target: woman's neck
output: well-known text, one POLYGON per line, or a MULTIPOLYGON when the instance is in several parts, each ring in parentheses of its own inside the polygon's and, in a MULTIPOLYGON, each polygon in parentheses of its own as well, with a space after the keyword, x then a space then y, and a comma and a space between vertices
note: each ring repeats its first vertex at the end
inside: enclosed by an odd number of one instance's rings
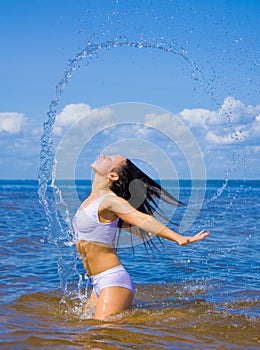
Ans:
POLYGON ((91 194, 94 194, 96 197, 111 191, 110 186, 111 185, 109 180, 106 178, 102 177, 97 174, 96 174, 93 180, 92 186, 92 190, 91 194))

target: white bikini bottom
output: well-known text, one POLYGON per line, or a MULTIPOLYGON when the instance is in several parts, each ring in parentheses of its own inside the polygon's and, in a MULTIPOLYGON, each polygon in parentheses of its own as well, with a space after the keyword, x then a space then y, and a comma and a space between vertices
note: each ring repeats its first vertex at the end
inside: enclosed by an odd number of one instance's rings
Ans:
POLYGON ((92 285, 97 297, 99 297, 100 293, 101 290, 108 287, 113 287, 115 286, 125 288, 131 290, 135 294, 135 290, 133 282, 130 276, 123 266, 122 265, 118 265, 118 266, 112 268, 93 276, 89 276, 89 280, 92 285))

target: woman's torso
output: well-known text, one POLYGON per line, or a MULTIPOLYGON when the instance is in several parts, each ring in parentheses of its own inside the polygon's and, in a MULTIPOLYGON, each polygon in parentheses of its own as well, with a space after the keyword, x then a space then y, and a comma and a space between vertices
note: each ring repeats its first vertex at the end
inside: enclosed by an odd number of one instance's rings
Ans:
POLYGON ((73 222, 74 229, 77 241, 77 248, 82 259, 85 268, 88 272, 89 275, 95 275, 108 269, 116 266, 120 264, 120 261, 115 252, 114 247, 114 240, 117 228, 118 219, 115 214, 102 205, 102 202, 104 198, 112 194, 108 193, 97 198, 93 196, 91 196, 84 201, 74 217, 73 222))

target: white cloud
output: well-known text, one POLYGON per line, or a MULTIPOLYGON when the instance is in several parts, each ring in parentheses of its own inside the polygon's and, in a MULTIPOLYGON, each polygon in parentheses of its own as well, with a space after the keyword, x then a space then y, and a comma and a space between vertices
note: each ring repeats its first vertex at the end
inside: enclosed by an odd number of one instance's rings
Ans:
POLYGON ((219 123, 216 112, 213 112, 206 109, 200 109, 184 109, 179 115, 191 128, 196 127, 208 128, 207 127, 207 123, 215 124, 219 123))
POLYGON ((252 125, 252 129, 254 130, 254 135, 256 136, 260 136, 260 114, 258 115, 257 115, 252 125))
POLYGON ((89 114, 94 111, 90 109, 92 108, 87 104, 81 103, 77 103, 79 104, 72 104, 66 105, 63 109, 61 113, 56 116, 56 120, 54 128, 54 134, 59 135, 62 133, 64 127, 70 126, 71 125, 85 116, 89 115, 89 114))
POLYGON ((6 132, 10 134, 17 134, 21 132, 23 127, 25 124, 25 119, 26 121, 24 114, 20 113, 12 112, 4 112, 0 113, 0 132, 6 132))
POLYGON ((226 118, 226 119, 230 119, 230 123, 234 124, 250 122, 260 113, 260 105, 252 106, 254 105, 246 105, 240 101, 231 96, 225 98, 222 105, 218 110, 218 114, 226 118))
MULTIPOLYGON (((152 114, 146 115, 145 119, 147 125, 171 135, 172 139, 183 153, 189 166, 198 163, 199 152, 194 152, 195 146, 194 140, 199 144, 199 147, 209 168, 210 176, 215 176, 221 172, 226 173, 226 168, 230 164, 234 162, 234 153, 237 158, 239 154, 246 162, 250 161, 249 151, 252 150, 255 155, 259 153, 260 135, 260 105, 247 105, 233 97, 226 97, 218 109, 212 110, 203 108, 185 109, 176 115, 164 114, 152 114)), ((184 163, 178 163, 179 158, 172 143, 166 145, 163 141, 156 138, 155 142, 162 147, 167 148, 167 152, 174 161, 175 164, 179 164, 179 168, 184 166, 184 163)), ((235 164, 231 169, 237 169, 236 177, 241 170, 243 165, 235 164)), ((259 158, 254 161, 259 164, 259 158)))
POLYGON ((215 134, 213 131, 209 131, 206 135, 206 140, 211 143, 217 145, 229 145, 234 143, 238 141, 241 141, 247 138, 249 133, 245 131, 239 131, 233 134, 234 133, 228 133, 228 134, 223 136, 215 134))
POLYGON ((171 130, 171 135, 174 134, 174 139, 177 140, 184 140, 186 135, 187 129, 187 127, 180 120, 180 118, 176 118, 176 116, 171 115, 167 113, 159 114, 154 113, 150 113, 145 115, 145 124, 161 132, 169 133, 167 132, 171 130))
POLYGON ((258 146, 253 146, 252 149, 254 152, 259 153, 260 153, 260 145, 256 145, 258 146))
POLYGON ((217 145, 230 145, 239 142, 246 142, 251 143, 255 142, 255 139, 260 136, 260 105, 252 106, 254 105, 246 105, 240 101, 231 96, 225 98, 220 108, 216 111, 212 111, 205 109, 185 109, 177 115, 192 129, 195 135, 196 133, 201 135, 200 142, 204 142, 217 145))
MULTIPOLYGON (((63 142, 73 142, 73 144, 77 144, 88 140, 88 137, 92 137, 97 134, 105 128, 107 124, 111 124, 111 121, 113 117, 113 110, 107 107, 107 108, 92 110, 92 112, 90 108, 88 115, 87 113, 80 115, 75 113, 75 120, 68 114, 66 119, 71 121, 66 125, 69 127, 66 134, 63 138, 63 142)), ((77 110, 77 105, 75 105, 75 109, 77 110)), ((74 108, 69 111, 73 112, 74 108)))

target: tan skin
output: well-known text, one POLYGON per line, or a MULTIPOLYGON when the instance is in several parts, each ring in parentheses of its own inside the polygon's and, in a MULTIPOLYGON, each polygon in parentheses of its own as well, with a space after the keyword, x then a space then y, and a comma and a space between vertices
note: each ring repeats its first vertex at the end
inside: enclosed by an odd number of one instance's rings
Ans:
MULTIPOLYGON (((106 156, 102 155, 92 164, 92 168, 95 172, 95 175, 90 196, 81 204, 79 210, 85 208, 97 199, 111 192, 111 196, 106 196, 99 205, 98 214, 101 223, 109 223, 119 218, 128 223, 141 228, 148 232, 176 243, 182 246, 202 240, 211 233, 203 230, 193 236, 185 237, 170 229, 152 216, 143 213, 137 210, 133 207, 123 198, 112 195, 110 188, 111 184, 118 179, 118 175, 114 169, 122 164, 127 160, 122 156, 118 155, 112 156, 106 156)), ((102 244, 80 240, 77 244, 77 248, 82 259, 85 268, 90 276, 96 275, 102 272, 121 264, 121 263, 113 247, 102 244)), ((108 287, 101 290, 98 298, 93 290, 90 298, 90 302, 95 308, 94 319, 100 320, 104 320, 107 316, 118 313, 130 308, 134 296, 131 290, 121 287, 108 287)))

